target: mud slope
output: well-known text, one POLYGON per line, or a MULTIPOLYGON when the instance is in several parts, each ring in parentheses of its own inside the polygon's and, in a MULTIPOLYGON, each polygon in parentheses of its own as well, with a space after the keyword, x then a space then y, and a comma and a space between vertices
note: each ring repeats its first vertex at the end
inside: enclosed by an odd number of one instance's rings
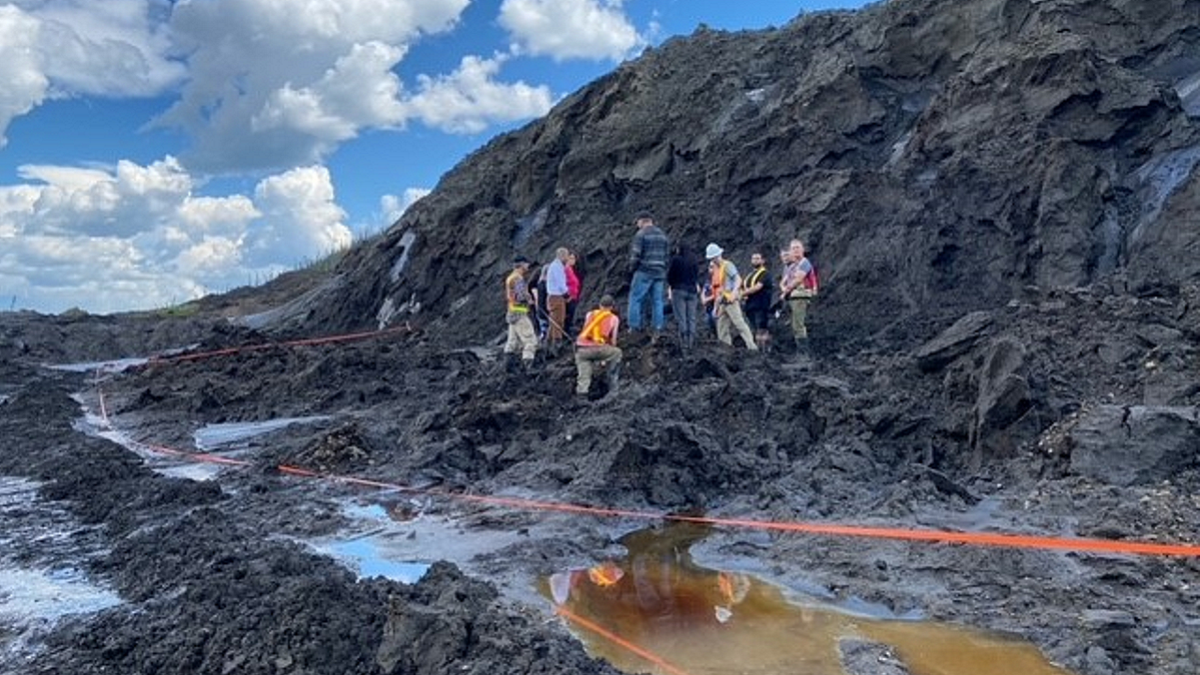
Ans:
POLYGON ((809 243, 826 281, 821 330, 843 341, 888 338, 890 346, 910 348, 970 310, 995 308, 1033 288, 1080 287, 1126 270, 1120 286, 1138 293, 1172 288, 1196 275, 1196 262, 1185 253, 1197 235, 1190 213, 1197 202, 1200 132, 1194 80, 1200 67, 1200 12, 1194 0, 1147 3, 1133 0, 895 0, 855 12, 807 14, 776 30, 736 33, 703 30, 656 48, 563 100, 547 117, 492 141, 447 174, 434 191, 381 237, 347 256, 336 281, 266 318, 278 329, 357 328, 410 320, 432 327, 450 345, 475 341, 498 333, 497 283, 515 252, 547 261, 554 247, 565 244, 582 251, 586 297, 623 293, 628 279, 625 257, 635 212, 650 208, 670 235, 698 247, 717 240, 742 264, 754 248, 772 249, 798 233, 809 243))

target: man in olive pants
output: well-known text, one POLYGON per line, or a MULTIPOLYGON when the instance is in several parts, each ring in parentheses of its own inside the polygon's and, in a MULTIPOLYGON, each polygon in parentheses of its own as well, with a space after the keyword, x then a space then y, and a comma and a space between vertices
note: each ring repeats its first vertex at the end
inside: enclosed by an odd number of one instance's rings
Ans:
POLYGON ((598 364, 607 365, 608 396, 615 394, 618 388, 622 351, 617 345, 617 336, 620 321, 613 310, 615 300, 609 295, 604 295, 598 308, 588 313, 584 321, 584 327, 576 341, 575 359, 578 372, 576 394, 583 397, 589 393, 594 367, 598 364))

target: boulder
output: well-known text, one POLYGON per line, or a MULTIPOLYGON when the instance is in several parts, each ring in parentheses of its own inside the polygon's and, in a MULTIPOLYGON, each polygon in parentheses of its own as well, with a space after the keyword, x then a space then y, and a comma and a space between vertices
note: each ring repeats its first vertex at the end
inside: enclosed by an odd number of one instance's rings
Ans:
POLYGON ((916 350, 915 355, 918 367, 923 372, 936 372, 968 352, 984 337, 988 334, 993 322, 992 313, 984 311, 975 311, 965 315, 933 339, 929 341, 916 350))
POLYGON ((1071 447, 1070 467, 1072 471, 1092 479, 1123 486, 1148 483, 1169 478, 1183 470, 1200 465, 1200 415, 1194 407, 1168 406, 1133 406, 1101 405, 1085 413, 1068 434, 1071 447))
POLYGON ((1025 348, 1014 339, 1006 337, 997 340, 990 346, 982 366, 976 374, 977 392, 971 431, 971 442, 977 456, 977 460, 993 456, 1009 456, 1014 455, 1017 443, 1008 432, 1032 407, 1031 392, 1027 379, 1022 373, 1025 357, 1025 348))

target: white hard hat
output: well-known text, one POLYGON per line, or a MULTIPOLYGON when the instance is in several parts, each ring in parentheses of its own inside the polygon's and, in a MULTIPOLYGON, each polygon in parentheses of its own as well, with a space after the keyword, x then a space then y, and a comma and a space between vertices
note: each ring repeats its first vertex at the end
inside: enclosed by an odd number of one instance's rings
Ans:
POLYGON ((706 259, 710 260, 723 254, 723 249, 715 243, 709 243, 705 250, 706 259))

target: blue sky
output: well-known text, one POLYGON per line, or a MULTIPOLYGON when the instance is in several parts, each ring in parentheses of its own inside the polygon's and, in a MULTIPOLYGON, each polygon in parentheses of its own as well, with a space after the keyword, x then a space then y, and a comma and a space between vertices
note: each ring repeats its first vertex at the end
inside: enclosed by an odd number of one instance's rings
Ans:
POLYGON ((25 308, 53 314, 74 307, 97 313, 164 307, 271 277, 383 229, 451 167, 496 134, 538 118, 565 95, 671 36, 690 34, 700 24, 731 30, 781 25, 802 12, 862 7, 865 0, 65 0, 17 0, 0 8, 0 167, 0 311, 25 308))

